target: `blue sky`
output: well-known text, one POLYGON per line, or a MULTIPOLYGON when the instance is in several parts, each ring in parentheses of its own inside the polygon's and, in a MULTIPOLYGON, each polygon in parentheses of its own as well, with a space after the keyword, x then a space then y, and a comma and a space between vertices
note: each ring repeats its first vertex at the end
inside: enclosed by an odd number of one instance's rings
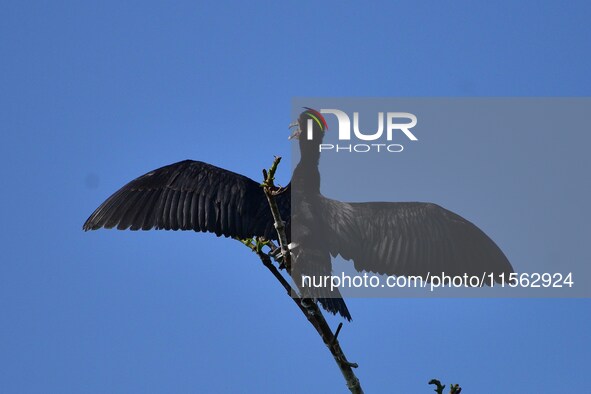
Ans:
MULTIPOLYGON (((206 234, 154 232, 81 231, 83 221, 106 197, 129 180, 159 166, 188 158, 206 161, 257 179, 274 155, 289 156, 287 138, 291 98, 305 96, 588 96, 591 88, 589 45, 591 8, 584 2, 376 2, 371 5, 349 2, 240 3, 152 2, 4 2, 0 6, 0 123, 2 131, 1 158, 3 166, 0 287, 0 392, 41 392, 339 392, 345 388, 340 373, 315 332, 260 263, 240 243, 206 234)), ((347 302, 355 320, 341 331, 341 343, 350 359, 361 364, 357 372, 367 392, 432 392, 426 382, 433 377, 461 384, 467 393, 588 391, 589 300, 557 300, 351 299, 347 302)), ((500 190, 492 208, 473 211, 481 225, 492 230, 510 258, 528 259, 519 237, 546 247, 550 256, 582 262, 589 260, 583 246, 589 236, 588 186, 580 186, 589 161, 579 160, 564 169, 553 155, 533 155, 521 150, 525 169, 532 156, 545 162, 513 182, 515 189, 500 190), (519 217, 507 195, 523 193, 525 201, 553 190, 557 200, 519 217), (541 177, 527 189, 528 174, 549 168, 564 172, 563 181, 546 185, 541 177), (506 232, 499 228, 499 212, 512 212, 506 232), (568 227, 565 216, 579 218, 576 227, 568 227)), ((562 159, 589 144, 589 136, 561 131, 562 159)), ((442 190, 461 208, 465 206, 457 190, 442 190)), ((291 172, 285 164, 278 177, 286 184, 291 172)))

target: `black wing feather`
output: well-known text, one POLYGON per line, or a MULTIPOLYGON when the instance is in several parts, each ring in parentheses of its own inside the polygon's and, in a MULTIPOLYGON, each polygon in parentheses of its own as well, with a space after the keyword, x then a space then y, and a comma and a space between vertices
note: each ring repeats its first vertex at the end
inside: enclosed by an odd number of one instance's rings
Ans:
POLYGON ((413 275, 426 277, 428 273, 432 276, 444 272, 448 275, 480 275, 484 272, 489 273, 512 273, 513 269, 507 258, 496 244, 481 230, 469 221, 450 211, 432 203, 407 202, 389 203, 384 202, 356 203, 346 203, 324 198, 324 204, 328 217, 333 218, 328 221, 331 253, 334 257, 339 253, 344 259, 353 260, 356 270, 391 275, 413 275))
MULTIPOLYGON (((187 160, 165 166, 141 176, 125 185, 99 206, 83 225, 85 231, 102 228, 110 228, 138 230, 162 229, 171 230, 192 230, 200 232, 212 232, 219 236, 246 238, 256 236, 264 236, 271 239, 277 238, 268 204, 263 191, 259 184, 245 176, 205 163, 196 161, 187 160)), ((276 197, 283 218, 288 219, 290 211, 290 189, 276 197)))

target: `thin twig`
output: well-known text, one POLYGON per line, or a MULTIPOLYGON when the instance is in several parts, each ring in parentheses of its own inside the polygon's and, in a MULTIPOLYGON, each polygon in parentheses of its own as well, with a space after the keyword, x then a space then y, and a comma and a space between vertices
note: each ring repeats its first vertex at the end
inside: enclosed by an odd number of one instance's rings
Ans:
POLYGON ((338 326, 334 334, 334 340, 336 341, 341 330, 343 326, 343 325, 342 321, 338 326))

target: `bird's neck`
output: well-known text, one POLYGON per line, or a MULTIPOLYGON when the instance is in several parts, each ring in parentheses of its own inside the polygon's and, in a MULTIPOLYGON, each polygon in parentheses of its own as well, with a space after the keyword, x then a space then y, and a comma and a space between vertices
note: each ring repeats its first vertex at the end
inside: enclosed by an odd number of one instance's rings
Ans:
POLYGON ((293 180, 295 188, 308 194, 315 193, 320 193, 320 176, 318 168, 320 156, 319 145, 319 141, 304 141, 300 146, 301 158, 294 172, 293 180))
POLYGON ((295 169, 292 181, 294 188, 299 191, 303 192, 307 194, 316 194, 320 193, 320 175, 317 166, 313 166, 308 163, 300 162, 295 169))
POLYGON ((313 166, 317 168, 319 163, 320 155, 320 145, 322 142, 322 137, 315 136, 313 140, 300 139, 300 147, 301 157, 300 164, 303 163, 308 166, 313 166))

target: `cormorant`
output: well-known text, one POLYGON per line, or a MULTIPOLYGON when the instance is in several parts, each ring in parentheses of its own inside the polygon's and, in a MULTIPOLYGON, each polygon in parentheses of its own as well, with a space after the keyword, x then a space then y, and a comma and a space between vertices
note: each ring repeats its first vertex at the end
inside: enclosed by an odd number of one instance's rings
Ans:
MULTIPOLYGON (((356 270, 391 275, 435 276, 443 272, 447 275, 473 275, 509 273, 513 272, 512 266, 497 245, 481 230, 466 219, 433 203, 411 202, 382 202, 348 203, 325 198, 320 192, 320 175, 318 169, 320 154, 319 146, 327 129, 326 121, 320 113, 310 108, 299 115, 296 132, 292 136, 299 139, 301 158, 285 191, 276 197, 282 219, 286 222, 288 242, 292 242, 291 235, 297 240, 293 249, 292 277, 297 278, 303 275, 331 275, 331 256, 341 255, 344 259, 353 261, 356 270), (312 119, 312 139, 298 137, 312 119), (295 207, 292 213, 292 193, 295 207)), ((199 161, 186 160, 154 170, 126 184, 98 207, 82 226, 85 231, 106 228, 140 230, 161 229, 212 232, 219 236, 246 238, 257 236, 278 240, 273 220, 264 192, 257 182, 239 174, 199 161)), ((350 315, 338 289, 308 288, 302 293, 316 299, 328 311, 350 320, 350 315)))

